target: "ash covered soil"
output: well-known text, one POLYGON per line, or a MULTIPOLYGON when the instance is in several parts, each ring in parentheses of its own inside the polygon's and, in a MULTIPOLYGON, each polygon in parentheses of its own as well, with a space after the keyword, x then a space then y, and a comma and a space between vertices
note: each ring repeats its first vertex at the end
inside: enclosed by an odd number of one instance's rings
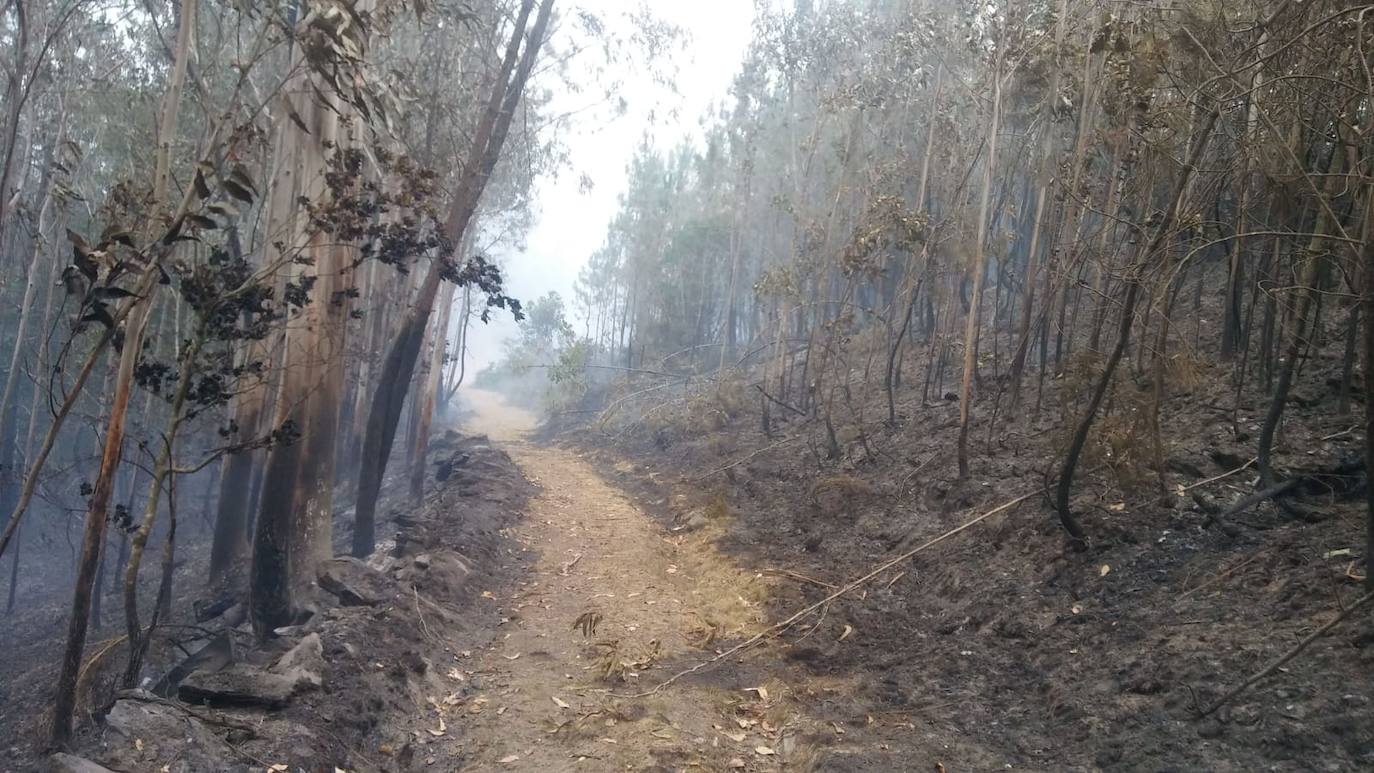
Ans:
POLYGON ((814 761, 819 739, 843 731, 811 716, 821 678, 810 679, 804 691, 773 676, 784 664, 737 658, 668 685, 669 676, 701 666, 723 647, 766 627, 772 579, 736 564, 715 547, 720 534, 708 528, 690 533, 670 531, 603 478, 577 451, 527 442, 534 418, 489 393, 467 394, 476 411, 466 427, 476 435, 451 434, 431 449, 437 467, 449 469, 420 509, 392 508, 396 534, 375 560, 336 559, 321 568, 315 615, 259 648, 233 608, 205 624, 172 688, 120 693, 106 716, 87 730, 74 756, 55 758, 58 769, 74 771, 397 771, 758 770, 801 769, 814 761))
MULTIPOLYGON (((431 445, 431 458, 442 472, 421 507, 390 506, 389 537, 370 561, 338 557, 320 568, 319 585, 307 603, 315 613, 302 624, 278 630, 278 638, 258 647, 238 605, 199 625, 179 645, 193 655, 180 663, 173 685, 158 684, 116 694, 108 714, 87 725, 74 750, 80 755, 52 760, 58 770, 99 771, 81 766, 91 760, 112 771, 369 771, 437 769, 451 769, 459 739, 445 727, 445 715, 480 691, 480 681, 469 676, 477 655, 499 633, 502 616, 490 590, 511 581, 531 563, 508 533, 535 490, 507 455, 484 436, 450 432, 431 445)), ((41 769, 37 759, 12 763, 15 770, 41 769)))
POLYGON ((1310 376, 1293 404, 1277 462, 1306 481, 1282 509, 1270 501, 1223 518, 1222 509, 1255 490, 1248 435, 1264 402, 1241 403, 1235 416, 1198 398, 1216 387, 1200 381, 1194 394, 1177 395, 1165 417, 1167 497, 1149 475, 1127 487, 1130 466, 1096 460, 1077 488, 1075 507, 1092 539, 1085 550, 1068 544, 1042 496, 1047 461, 1056 458, 1059 417, 1027 411, 993 433, 976 431, 970 479, 957 481, 951 467, 957 405, 903 400, 899 427, 840 428, 843 455, 826 460, 817 429, 801 420, 774 424, 768 436, 726 386, 711 384, 686 401, 662 400, 655 420, 545 428, 558 442, 533 442, 533 418, 489 393, 470 392, 472 435, 446 435, 433 457, 450 471, 420 508, 395 508, 395 543, 370 563, 337 560, 322 573, 317 614, 266 649, 254 649, 244 627, 212 622, 201 641, 227 637, 235 657, 190 675, 170 698, 125 693, 81 741, 80 753, 112 770, 819 771, 972 770, 1368 770, 1374 763, 1374 628, 1367 608, 1207 719, 1196 712, 1313 632, 1359 596, 1362 479, 1336 473, 1363 441, 1331 407, 1330 385, 1310 376), (820 603, 850 581, 995 507, 1029 493, 1028 500, 902 561, 834 600, 820 603))
MULTIPOLYGON (((1204 719, 1197 712, 1283 654, 1361 596, 1365 480, 1349 463, 1362 458, 1356 420, 1337 411, 1337 361, 1309 363, 1289 405, 1274 462, 1282 475, 1303 478, 1295 495, 1222 517, 1227 507, 1256 491, 1254 444, 1267 402, 1262 396, 1233 402, 1224 374, 1205 370, 1169 398, 1162 414, 1166 493, 1144 454, 1128 460, 1099 432, 1075 489, 1074 506, 1091 538, 1085 550, 1069 544, 1044 493, 1068 435, 1059 402, 1065 387, 1051 380, 1040 412, 1031 385, 1025 409, 1010 413, 1001 394, 1001 421, 989 431, 990 396, 975 412, 969 479, 957 481, 953 452, 958 434, 958 402, 919 400, 920 386, 898 394, 898 427, 871 420, 840 428, 841 457, 825 458, 825 429, 794 417, 762 432, 757 397, 744 386, 703 379, 684 396, 644 408, 606 399, 623 417, 572 412, 545 430, 547 435, 590 456, 599 470, 672 529, 714 534, 713 543, 739 566, 771 579, 765 603, 769 623, 783 621, 851 580, 998 505, 1029 493, 1031 499, 913 556, 799 621, 742 658, 753 680, 771 680, 795 694, 808 726, 829 730, 806 736, 814 769, 840 771, 936 770, 1349 771, 1374 770, 1374 612, 1368 604, 1279 670, 1204 719)), ((1119 397, 1101 425, 1118 428, 1129 420, 1130 405, 1119 397)), ((884 417, 886 402, 872 394, 859 412, 884 417)))

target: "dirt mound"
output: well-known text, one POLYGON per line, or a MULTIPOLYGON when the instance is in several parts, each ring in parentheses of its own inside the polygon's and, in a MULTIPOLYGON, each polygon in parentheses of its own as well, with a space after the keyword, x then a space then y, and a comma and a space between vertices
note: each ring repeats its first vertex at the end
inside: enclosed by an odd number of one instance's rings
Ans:
POLYGON ((203 771, 208 770, 402 770, 426 767, 433 746, 451 741, 438 709, 443 701, 459 701, 469 689, 458 665, 491 638, 498 622, 482 598, 484 588, 518 572, 522 561, 502 532, 515 522, 533 489, 506 455, 483 438, 450 434, 436 443, 434 458, 449 470, 421 507, 401 513, 392 550, 367 561, 336 559, 320 569, 320 586, 311 599, 316 613, 263 646, 254 646, 246 623, 206 622, 204 636, 187 647, 224 647, 229 657, 193 657, 177 685, 161 684, 168 698, 145 691, 122 693, 105 718, 81 739, 79 750, 86 757, 115 770, 203 771))

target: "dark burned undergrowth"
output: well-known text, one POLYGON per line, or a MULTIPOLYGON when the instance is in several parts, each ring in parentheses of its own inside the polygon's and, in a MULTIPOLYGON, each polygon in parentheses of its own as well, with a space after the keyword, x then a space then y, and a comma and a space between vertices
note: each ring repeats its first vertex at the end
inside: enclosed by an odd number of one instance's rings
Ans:
POLYGON ((338 558, 324 564, 306 605, 314 614, 257 647, 240 604, 209 611, 214 617, 184 629, 178 647, 196 654, 163 665, 161 681, 116 694, 109 714, 78 741, 81 753, 117 771, 300 770, 368 771, 430 769, 436 759, 462 761, 444 717, 472 693, 472 652, 485 646, 499 629, 493 606, 484 602, 482 593, 520 571, 524 560, 503 533, 519 516, 533 490, 506 454, 482 438, 448 434, 430 446, 440 478, 422 507, 393 506, 386 524, 394 533, 374 560, 338 558))
MULTIPOLYGON (((833 752, 826 770, 904 770, 912 759, 942 761, 952 769, 1000 767, 1051 769, 1358 770, 1374 765, 1374 715, 1368 678, 1374 665, 1374 630, 1367 614, 1358 613, 1278 671, 1203 720, 1198 712, 1360 598, 1363 478, 1357 470, 1362 439, 1336 408, 1338 383, 1325 377, 1339 365, 1316 355, 1296 387, 1275 461, 1287 478, 1302 482, 1277 500, 1251 501, 1259 481, 1250 459, 1267 400, 1256 396, 1231 405, 1224 374, 1194 364, 1161 411, 1162 476, 1132 417, 1138 410, 1134 384, 1119 384, 1095 433, 1073 504, 1091 538, 1085 548, 1066 537, 1046 494, 914 557, 785 632, 776 642, 797 679, 834 678, 858 688, 816 695, 811 709, 847 740, 873 738, 862 753, 833 752)), ((987 398, 974 414, 972 475, 958 481, 951 451, 958 433, 958 405, 947 401, 920 404, 920 384, 899 392, 897 427, 874 421, 833 426, 775 409, 766 435, 758 408, 739 408, 741 385, 704 377, 681 399, 628 405, 619 397, 588 396, 612 411, 556 416, 544 432, 592 452, 602 469, 672 527, 690 528, 708 518, 728 524, 721 544, 745 566, 784 577, 769 602, 773 620, 782 620, 895 555, 1017 495, 1047 491, 1065 438, 1063 402, 1076 393, 1068 378, 1047 384, 1043 410, 1008 409, 987 398), (826 454, 833 435, 841 453, 826 454)), ((860 415, 885 416, 875 400, 860 415)))

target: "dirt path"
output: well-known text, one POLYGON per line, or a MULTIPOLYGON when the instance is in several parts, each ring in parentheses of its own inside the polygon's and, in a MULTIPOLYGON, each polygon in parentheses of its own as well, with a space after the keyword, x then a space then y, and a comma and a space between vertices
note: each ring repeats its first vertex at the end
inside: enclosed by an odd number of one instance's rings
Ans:
POLYGON ((642 700, 616 697, 646 691, 679 669, 712 656, 717 641, 757 631, 763 622, 764 579, 735 567, 711 547, 707 533, 675 534, 663 528, 606 482, 576 452, 533 445, 521 439, 534 422, 528 414, 505 405, 497 395, 464 390, 478 416, 466 427, 500 440, 526 474, 543 489, 513 537, 538 555, 533 573, 511 594, 491 594, 506 621, 492 649, 470 656, 469 677, 476 692, 460 720, 464 771, 663 770, 776 770, 796 747, 780 696, 709 678, 680 683, 642 700), (589 631, 575 630, 580 617, 589 631))

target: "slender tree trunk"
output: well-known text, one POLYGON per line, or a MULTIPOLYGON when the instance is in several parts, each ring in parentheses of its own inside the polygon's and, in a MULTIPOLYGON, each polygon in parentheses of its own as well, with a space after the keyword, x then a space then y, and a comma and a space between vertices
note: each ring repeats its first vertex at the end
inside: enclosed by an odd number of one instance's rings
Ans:
MULTIPOLYGON (((1374 240, 1366 240, 1363 246, 1363 291, 1362 295, 1363 313, 1364 364, 1363 385, 1365 414, 1364 443, 1366 480, 1374 482, 1374 240)), ((1366 527, 1366 544, 1364 553, 1365 571, 1365 588, 1367 592, 1374 592, 1374 485, 1366 485, 1367 522, 1366 527)), ((1366 193, 1366 220, 1374 220, 1374 188, 1366 193)))
POLYGON ((15 59, 7 87, 8 101, 4 127, 3 156, 0 156, 0 245, 4 245, 4 237, 9 216, 10 189, 15 165, 15 158, 19 143, 17 142, 25 93, 30 84, 24 83, 24 76, 28 69, 29 37, 29 24, 26 2, 16 2, 14 6, 16 13, 15 59))
MULTIPOLYGON (((896 426, 895 396, 894 392, 901 382, 901 364, 902 344, 907 335, 930 265, 930 250, 934 235, 927 234, 918 260, 908 267, 903 284, 903 291, 910 293, 906 311, 899 330, 890 348, 884 382, 888 406, 888 426, 896 426)), ((916 206, 925 209, 929 180, 930 164, 934 148, 937 113, 942 93, 944 69, 942 63, 937 66, 936 80, 927 120, 926 144, 923 153, 920 177, 915 198, 916 206)), ((889 304, 889 316, 894 312, 889 304)))
POLYGON ((1342 359, 1342 372, 1340 382, 1337 411, 1340 416, 1349 416, 1353 382, 1354 366, 1357 359, 1359 333, 1361 326, 1361 303, 1351 303, 1346 330, 1344 352, 1342 359))
MULTIPOLYGON (((1097 269, 1093 293, 1094 307, 1089 334, 1088 348, 1093 352, 1100 352, 1100 337, 1110 306, 1109 298, 1113 289, 1109 278, 1115 273, 1115 260, 1118 249, 1111 247, 1111 237, 1116 232, 1111 220, 1104 219, 1099 235, 1096 259, 1097 269)), ((1103 212, 1113 215, 1117 212, 1126 176, 1121 157, 1121 147, 1125 141, 1115 143, 1112 159, 1113 176, 1109 183, 1108 194, 1103 212)), ((1152 180, 1145 185, 1145 190, 1149 190, 1152 180)))
MULTIPOLYGON (((1272 465, 1272 449, 1298 365, 1309 342, 1309 326, 1320 280, 1323 275, 1322 265, 1326 259, 1323 255, 1327 229, 1339 228, 1339 224, 1331 221, 1328 215, 1329 207, 1318 206, 1314 226, 1306 248, 1294 258, 1303 262, 1295 291, 1298 297, 1285 356, 1279 366, 1277 380, 1260 433, 1257 450, 1257 468, 1260 474, 1262 488, 1270 488, 1277 483, 1272 465)), ((1347 181, 1343 173, 1342 145, 1337 144, 1320 195, 1333 197, 1347 181)))
MULTIPOLYGON (((297 324, 287 329, 282 352, 282 378, 273 424, 278 426, 291 422, 300 432, 295 442, 273 446, 263 468, 261 507, 256 521, 250 570, 249 610, 254 630, 260 639, 270 638, 278 627, 288 624, 296 613, 296 597, 314 580, 316 566, 331 556, 335 449, 343 387, 345 343, 349 306, 344 300, 349 262, 344 249, 299 220, 292 227, 292 244, 302 242, 315 282, 297 324)), ((310 128, 309 134, 289 127, 283 139, 283 165, 294 169, 303 198, 318 202, 327 198, 324 151, 337 146, 340 106, 323 103, 306 79, 319 76, 302 74, 290 97, 310 128)))
POLYGON ((971 408, 981 302, 986 274, 986 247, 990 196, 997 159, 998 137, 1001 122, 1002 68, 1006 43, 999 40, 996 61, 992 71, 993 83, 992 112, 988 132, 988 151, 985 167, 974 251, 972 296, 966 322, 962 382, 960 396, 960 431, 957 449, 958 476, 962 480, 969 476, 968 453, 968 439, 971 415, 971 408))
POLYGON ((17 532, 15 538, 15 545, 12 557, 12 561, 6 607, 6 614, 10 614, 13 612, 16 602, 22 542, 22 534, 17 532))
POLYGON ((86 383, 113 336, 107 331, 100 336, 90 351, 64 401, 58 409, 35 459, 28 464, 18 501, 11 512, 4 532, 0 537, 0 556, 2 556, 19 525, 36 489, 39 475, 54 445, 60 430, 73 409, 86 383))
POLYGON ((422 387, 416 394, 418 421, 415 433, 410 474, 410 493, 413 501, 418 504, 423 498, 428 443, 435 406, 440 388, 449 322, 455 286, 447 283, 440 294, 440 311, 436 321, 429 366, 422 387))
MULTIPOLYGON (((195 373, 191 365, 195 360, 205 339, 206 331, 198 329, 182 361, 183 365, 172 399, 170 419, 155 463, 144 504, 144 513, 137 529, 130 540, 130 553, 123 575, 123 592, 126 632, 130 656, 123 683, 126 690, 136 686, 146 645, 145 638, 152 633, 151 627, 146 633, 140 626, 138 610, 138 579, 143 554, 156 521, 163 488, 172 474, 177 438, 183 423, 183 415, 187 398, 195 373)), ((175 509, 175 503, 169 498, 167 505, 169 510, 175 509)))
POLYGON ((444 400, 446 406, 452 401, 465 378, 467 335, 470 322, 471 286, 464 287, 464 295, 459 323, 458 340, 455 356, 456 362, 456 374, 452 374, 448 380, 448 388, 444 400))
POLYGON ((112 396, 103 452, 85 521, 85 534, 78 563, 66 648, 54 703, 51 743, 56 747, 64 747, 70 737, 72 716, 75 705, 76 681, 82 659, 92 603, 92 593, 106 531, 107 513, 115 473, 119 465, 134 369, 148 315, 148 304, 138 302, 127 318, 125 343, 120 358, 112 396))
MULTIPOLYGON (((368 415, 356 501, 353 549, 354 556, 366 557, 375 550, 376 509, 382 483, 407 392, 423 341, 425 328, 442 280, 445 260, 432 261, 413 303, 389 349, 378 374, 377 387, 368 415)), ((450 245, 461 244, 485 187, 495 167, 524 88, 546 34, 554 0, 543 0, 521 56, 520 47, 535 0, 523 0, 506 52, 485 113, 474 138, 444 230, 450 245)))
MULTIPOLYGON (((29 414, 23 442, 22 463, 27 466, 33 457, 33 445, 37 430, 41 401, 46 391, 35 386, 30 397, 29 414)), ((50 263, 44 296, 42 316, 39 328, 40 332, 47 331, 52 315, 54 291, 60 271, 61 262, 54 258, 50 263)), ((0 513, 10 512, 15 505, 17 476, 0 483, 0 513)), ((12 564, 7 606, 7 611, 12 611, 15 602, 17 581, 20 562, 18 538, 20 534, 15 531, 16 544, 12 564)), ((36 374, 48 375, 50 354, 48 336, 43 334, 39 343, 36 374)), ((12 468, 16 473, 22 467, 16 466, 12 468)), ((38 232, 41 238, 43 232, 41 228, 38 232)))
MULTIPOLYGON (((77 681, 86 639, 94 574, 106 533, 107 513, 115 474, 120 463, 128 405, 133 385, 134 369, 139 358, 155 285, 150 281, 157 271, 151 267, 144 270, 144 279, 136 289, 125 323, 125 335, 112 397, 101 462, 86 516, 85 531, 74 592, 66 646, 54 701, 50 740, 53 747, 65 747, 70 738, 72 715, 75 705, 77 681)), ((175 57, 159 116, 157 157, 150 211, 161 214, 170 183, 170 147, 177 132, 177 122, 195 21, 196 0, 184 0, 175 57)))
POLYGON ((1139 253, 1126 278, 1126 289, 1116 343, 1093 390, 1089 403, 1071 438, 1056 489, 1056 507, 1065 530, 1080 543, 1086 536, 1072 513, 1069 500, 1076 468, 1098 410, 1111 384, 1114 373, 1127 347, 1142 286, 1142 277, 1149 264, 1165 245, 1178 215, 1183 196, 1196 169, 1216 121, 1218 112, 1212 110, 1204 118, 1185 165, 1175 186, 1170 204, 1152 239, 1139 253))
MULTIPOLYGON (((8 511, 14 504, 13 492, 18 477, 14 462, 14 451, 17 439, 17 391, 21 364, 32 318, 36 308, 35 298, 38 283, 43 275, 39 268, 44 255, 44 237, 52 207, 51 184, 51 163, 54 149, 60 146, 65 136, 63 115, 50 143, 39 196, 42 202, 37 221, 37 233, 25 274, 26 280, 3 389, 0 393, 0 445, 0 512, 8 511)), ((45 294, 51 298, 51 288, 45 294)))
POLYGON ((375 366, 375 349, 381 345, 384 334, 390 295, 394 292, 397 282, 395 277, 379 275, 378 261, 372 261, 368 268, 367 290, 363 295, 370 307, 364 324, 358 364, 358 375, 348 422, 348 441, 343 453, 343 472, 347 475, 355 475, 360 461, 360 450, 365 429, 367 397, 373 387, 375 366))
MULTIPOLYGON (((1223 321, 1220 346, 1220 356, 1223 361, 1233 360, 1240 331, 1241 290, 1249 237, 1245 236, 1253 191, 1258 182, 1253 171, 1260 151, 1255 142, 1259 126, 1258 115, 1260 98, 1264 88, 1264 65, 1258 63, 1252 71, 1250 87, 1247 93, 1244 141, 1240 144, 1242 169, 1238 181, 1240 192, 1235 218, 1235 241, 1230 256, 1223 308, 1223 321)), ((1260 24, 1260 34, 1256 54, 1258 62, 1265 62, 1270 38, 1269 23, 1260 24)))

